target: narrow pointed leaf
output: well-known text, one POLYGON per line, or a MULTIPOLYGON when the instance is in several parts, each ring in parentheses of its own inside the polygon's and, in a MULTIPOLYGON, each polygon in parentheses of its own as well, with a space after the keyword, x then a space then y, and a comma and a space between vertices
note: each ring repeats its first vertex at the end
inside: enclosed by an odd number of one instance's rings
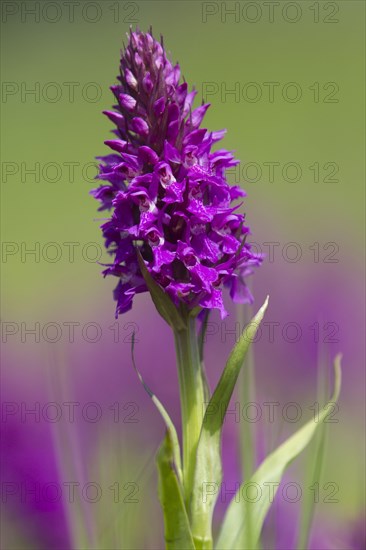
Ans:
POLYGON ((341 383, 341 356, 337 356, 334 363, 335 379, 333 395, 330 400, 320 412, 316 422, 314 417, 282 444, 264 460, 249 481, 261 497, 250 503, 250 518, 251 522, 250 529, 251 539, 248 544, 248 514, 247 507, 243 507, 243 494, 246 495, 246 488, 245 483, 240 487, 237 494, 231 502, 227 511, 217 543, 215 547, 219 550, 241 550, 255 546, 258 542, 264 521, 286 468, 302 451, 311 440, 317 429, 329 413, 329 407, 338 400, 341 383))
POLYGON ((147 385, 144 380, 136 365, 134 354, 135 335, 133 332, 132 337, 132 363, 137 375, 145 390, 151 398, 156 407, 160 413, 164 421, 170 437, 172 448, 173 457, 176 470, 179 481, 182 485, 183 481, 181 462, 180 448, 179 441, 175 427, 168 413, 163 405, 160 401, 147 385))
POLYGON ((247 326, 231 353, 221 377, 208 405, 204 418, 197 450, 195 480, 191 504, 192 530, 195 543, 197 548, 210 548, 212 543, 211 527, 213 511, 222 477, 222 472, 220 450, 222 428, 226 411, 230 401, 237 379, 248 349, 254 338, 259 325, 263 317, 268 304, 268 296, 266 301, 253 319, 247 326))
POLYGON ((173 447, 169 431, 167 431, 163 442, 158 452, 157 461, 159 476, 159 498, 163 509, 165 532, 165 541, 167 550, 195 550, 189 523, 188 516, 186 511, 182 494, 181 486, 176 475, 173 463, 173 447))
POLYGON ((159 314, 163 317, 166 322, 176 330, 182 330, 185 326, 184 321, 178 310, 168 295, 159 284, 156 283, 148 271, 140 252, 137 250, 136 252, 140 269, 150 293, 155 306, 159 314))

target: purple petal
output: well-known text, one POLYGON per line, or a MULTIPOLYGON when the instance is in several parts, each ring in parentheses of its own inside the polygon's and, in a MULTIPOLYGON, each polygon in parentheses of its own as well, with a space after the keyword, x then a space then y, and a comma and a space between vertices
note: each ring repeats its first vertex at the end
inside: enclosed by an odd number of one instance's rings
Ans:
POLYGON ((154 263, 153 270, 154 271, 160 271, 161 267, 165 264, 169 264, 173 262, 175 258, 175 253, 167 250, 162 246, 157 246, 153 248, 154 263))
POLYGON ((127 83, 132 89, 136 90, 138 85, 138 81, 137 80, 131 71, 127 68, 125 70, 125 78, 127 83))
POLYGON ((228 314, 223 303, 222 294, 222 290, 218 289, 213 289, 211 293, 205 296, 200 300, 199 305, 205 308, 212 309, 219 309, 222 321, 228 314))
POLYGON ((165 141, 164 146, 164 156, 167 161, 175 163, 181 163, 181 156, 178 150, 167 141, 165 141))
POLYGON ((151 147, 145 146, 141 146, 138 151, 138 158, 144 163, 154 165, 158 162, 159 158, 155 151, 150 148, 151 147))
POLYGON ((198 128, 200 125, 210 105, 209 103, 195 109, 188 118, 187 123, 187 125, 192 127, 193 128, 198 128))
POLYGON ((128 111, 132 111, 135 109, 136 105, 136 100, 131 96, 123 93, 119 95, 119 100, 122 108, 126 109, 128 111))
POLYGON ((103 111, 103 115, 104 114, 115 124, 119 127, 123 127, 124 125, 124 118, 122 114, 112 111, 103 111))
POLYGON ((244 281, 245 280, 238 276, 233 276, 231 279, 230 296, 235 303, 239 303, 243 304, 248 303, 253 303, 253 297, 244 281))
POLYGON ((161 97, 161 98, 157 100, 154 104, 154 115, 158 117, 162 115, 165 109, 165 97, 161 97))
POLYGON ((132 119, 131 124, 131 129, 135 132, 139 134, 139 135, 146 136, 149 134, 149 127, 146 121, 139 117, 136 117, 132 119))

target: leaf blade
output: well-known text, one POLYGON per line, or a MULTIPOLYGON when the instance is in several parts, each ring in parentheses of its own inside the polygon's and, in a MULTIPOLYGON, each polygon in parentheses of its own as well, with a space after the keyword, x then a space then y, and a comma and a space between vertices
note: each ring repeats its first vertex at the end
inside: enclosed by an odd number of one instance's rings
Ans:
MULTIPOLYGON (((282 444, 264 460, 252 477, 250 482, 259 485, 262 489, 267 483, 268 489, 273 484, 279 485, 284 472, 288 465, 295 459, 311 440, 319 424, 324 421, 329 406, 338 400, 341 384, 341 358, 339 354, 334 361, 335 381, 333 394, 330 400, 320 412, 317 424, 313 419, 308 422, 282 444)), ((216 548, 220 550, 241 550, 247 547, 247 539, 248 527, 245 521, 246 512, 240 504, 240 496, 244 486, 243 484, 230 504, 224 519, 217 543, 216 548)), ((257 502, 253 502, 254 508, 251 512, 252 519, 251 532, 253 537, 252 544, 256 544, 259 538, 263 523, 272 500, 267 494, 263 499, 263 488, 261 497, 257 502)), ((275 495, 277 489, 272 489, 271 498, 275 495)))
POLYGON ((135 333, 132 333, 132 361, 134 369, 139 379, 145 390, 148 394, 161 415, 164 421, 169 434, 172 445, 172 450, 174 461, 175 466, 177 473, 178 478, 180 483, 183 484, 183 478, 181 460, 180 448, 178 436, 174 425, 168 413, 165 408, 161 402, 147 385, 144 380, 140 372, 137 367, 134 355, 135 333))
POLYGON ((208 547, 212 541, 211 528, 213 511, 217 496, 217 492, 207 492, 208 487, 213 485, 217 489, 222 478, 220 448, 221 444, 221 435, 225 414, 248 349, 255 336, 256 332, 268 305, 268 296, 265 302, 258 312, 247 326, 239 340, 232 350, 220 379, 207 407, 203 422, 197 450, 197 456, 194 487, 191 505, 192 529, 193 537, 197 547, 202 548, 208 547))
POLYGON ((172 464, 173 454, 173 447, 168 430, 157 455, 157 463, 159 475, 159 498, 162 506, 164 517, 165 534, 166 550, 195 550, 191 532, 187 513, 185 507, 180 485, 172 464))

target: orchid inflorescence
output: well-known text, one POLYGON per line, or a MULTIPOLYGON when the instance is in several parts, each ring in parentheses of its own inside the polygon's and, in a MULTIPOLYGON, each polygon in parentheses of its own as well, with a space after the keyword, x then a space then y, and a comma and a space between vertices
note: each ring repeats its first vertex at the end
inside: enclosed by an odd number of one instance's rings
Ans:
POLYGON ((131 309, 134 295, 148 290, 138 264, 136 250, 140 252, 151 276, 166 292, 177 306, 181 301, 190 308, 218 308, 223 318, 226 314, 222 294, 222 286, 229 287, 232 300, 241 303, 251 302, 251 296, 244 279, 261 261, 260 255, 254 253, 246 240, 249 230, 244 217, 232 203, 246 195, 239 186, 230 186, 225 177, 225 170, 238 164, 231 152, 224 149, 212 151, 212 147, 224 137, 225 130, 212 132, 200 127, 209 105, 205 104, 193 109, 196 90, 188 91, 187 82, 181 82, 180 64, 172 65, 162 45, 151 34, 131 31, 128 37, 128 43, 121 56, 119 83, 111 87, 117 102, 113 110, 104 112, 117 127, 114 131, 116 138, 105 142, 114 152, 101 158, 99 178, 105 183, 92 193, 101 203, 101 210, 112 209, 112 216, 102 227, 106 245, 114 260, 104 271, 104 275, 114 275, 120 279, 114 293, 117 304, 116 316, 131 309))

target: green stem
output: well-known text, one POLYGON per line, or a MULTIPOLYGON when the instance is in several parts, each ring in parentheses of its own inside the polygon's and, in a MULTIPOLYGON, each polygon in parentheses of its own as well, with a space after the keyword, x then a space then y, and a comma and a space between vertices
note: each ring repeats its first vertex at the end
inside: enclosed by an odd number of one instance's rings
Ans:
POLYGON ((210 540, 205 540, 205 541, 201 539, 199 540, 194 537, 194 541, 196 549, 197 550, 212 550, 213 548, 213 543, 212 539, 210 540))
POLYGON ((174 331, 180 392, 182 423, 183 457, 183 477, 185 501, 188 514, 189 514, 190 500, 193 488, 197 446, 200 434, 203 418, 205 404, 203 383, 201 370, 199 348, 195 325, 195 318, 191 316, 187 316, 187 323, 184 329, 174 331))

